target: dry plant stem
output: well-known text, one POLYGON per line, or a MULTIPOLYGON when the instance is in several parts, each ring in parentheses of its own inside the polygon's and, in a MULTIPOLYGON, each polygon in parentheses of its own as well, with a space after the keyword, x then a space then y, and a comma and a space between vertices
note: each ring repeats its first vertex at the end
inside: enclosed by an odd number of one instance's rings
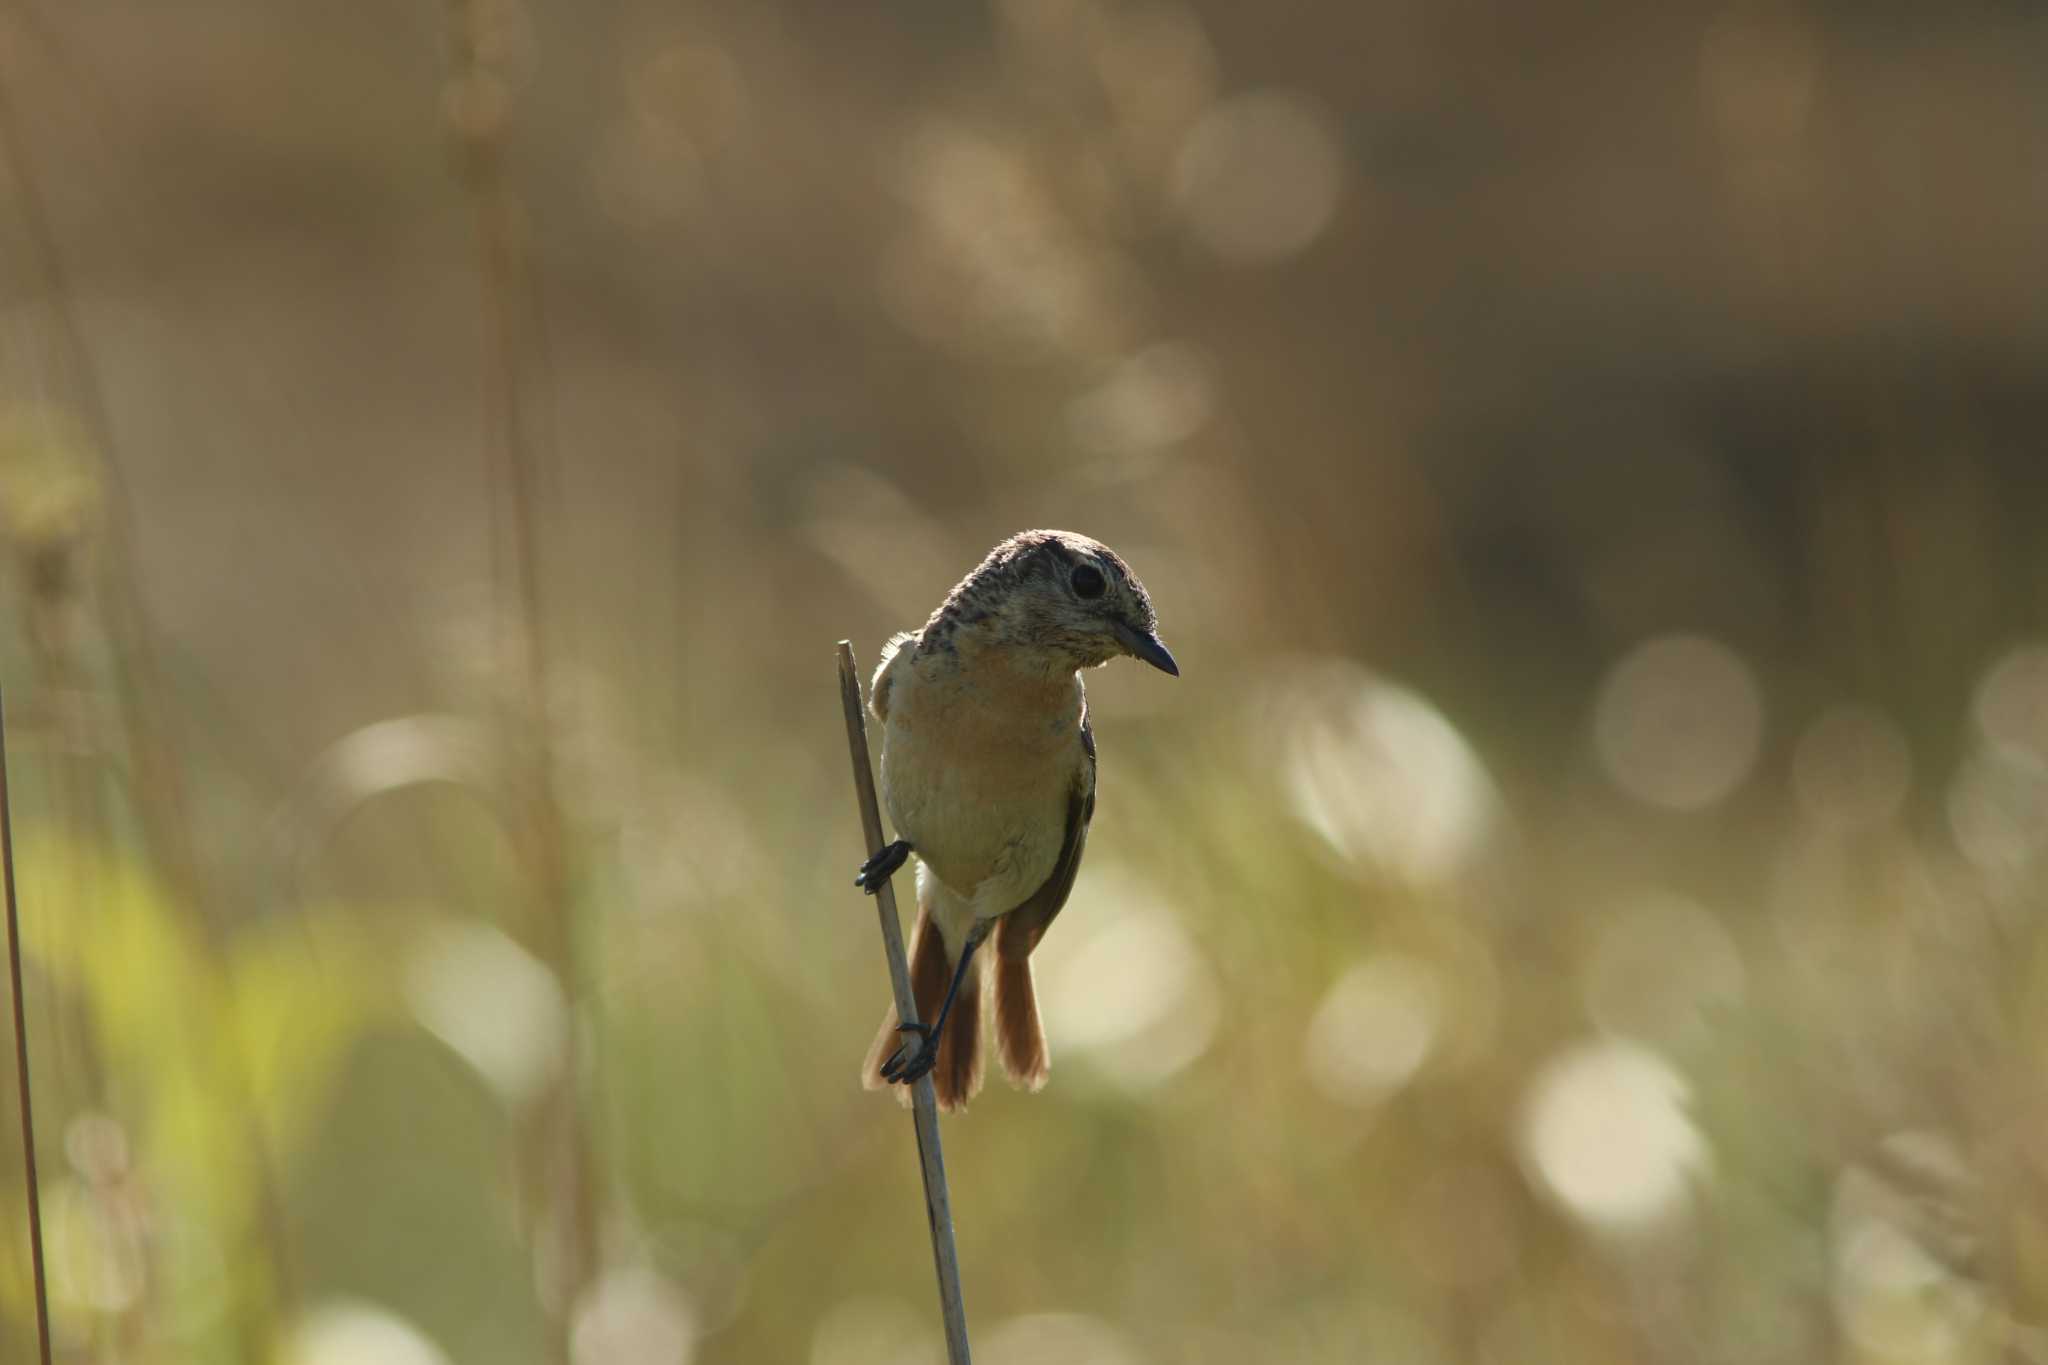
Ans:
MULTIPOLYGON (((458 181, 469 199, 478 259, 484 340, 482 434, 491 516, 492 578, 500 602, 498 652, 507 677, 517 679, 518 695, 503 699, 504 731, 527 760, 517 800, 534 888, 529 941, 567 994, 572 1015, 579 1009, 581 975, 572 912, 570 860, 555 776, 546 615, 542 596, 538 496, 548 448, 546 344, 539 291, 530 263, 519 202, 506 172, 506 86, 490 62, 489 7, 481 0, 449 0, 450 69, 448 91, 458 181)), ((550 1241, 562 1255, 553 1320, 557 1358, 570 1358, 569 1309, 595 1275, 599 1257, 598 1160, 580 1101, 583 1071, 572 1048, 562 1073, 526 1117, 522 1140, 537 1202, 530 1232, 536 1250, 550 1241)))
MULTIPOLYGON (((971 1360, 949 1195, 943 1161, 934 1088, 928 1075, 917 1080, 913 1088, 913 1111, 950 1365, 964 1365, 971 1360)), ((853 772, 867 850, 871 856, 885 845, 866 733, 862 695, 850 642, 841 641, 838 646, 839 673, 853 772)), ((898 1018, 907 1024, 918 1021, 892 882, 884 881, 875 896, 898 1018)))
POLYGON ((21 1125, 40 1365, 51 1365, 52 1357, 29 1066, 11 822, 11 803, 6 760, 4 706, 0 704, 0 881, 4 881, 4 899, 21 1125))
MULTIPOLYGON (((97 466, 107 489, 98 607, 114 655, 113 688, 126 738, 132 806, 154 861, 173 882, 180 910, 190 919, 213 973, 225 974, 223 945, 218 924, 201 909, 209 903, 191 833, 182 764, 164 710, 165 695, 152 626, 146 615, 135 562, 132 506, 120 463, 110 407, 79 318, 67 265, 30 151, 9 95, 14 72, 0 67, 0 153, 29 246, 29 266, 44 285, 56 335, 89 432, 97 447, 97 466)), ((256 1193, 257 1220, 273 1288, 271 1310, 287 1307, 296 1300, 295 1262, 273 1159, 255 1114, 252 1083, 240 1065, 232 1063, 222 1072, 235 1092, 223 1101, 236 1112, 256 1193)), ((243 1331, 249 1360, 268 1354, 269 1324, 251 1319, 243 1331)), ((41 36, 44 26, 28 5, 11 7, 41 36)))
POLYGON ((64 254, 40 190, 41 183, 6 91, 7 80, 0 78, 0 141, 14 185, 32 266, 45 285, 55 332, 86 428, 97 448, 98 471, 106 483, 102 617, 117 655, 116 689, 132 750, 133 782, 141 797, 135 808, 153 853, 189 897, 198 884, 197 863, 187 822, 181 765, 154 710, 163 696, 154 640, 145 617, 134 563, 132 509, 122 470, 114 455, 117 446, 109 405, 80 322, 64 254))

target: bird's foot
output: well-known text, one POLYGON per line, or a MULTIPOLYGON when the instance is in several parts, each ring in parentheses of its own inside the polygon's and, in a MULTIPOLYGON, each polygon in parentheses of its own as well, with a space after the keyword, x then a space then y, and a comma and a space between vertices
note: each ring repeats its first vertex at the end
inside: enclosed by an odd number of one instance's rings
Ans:
POLYGON ((898 1025, 898 1032, 915 1035, 915 1041, 906 1040, 881 1066, 880 1075, 885 1081, 910 1085, 930 1072, 936 1063, 938 1042, 931 1027, 921 1024, 906 1024, 898 1025))
POLYGON ((868 894, 873 895, 903 864, 911 851, 910 843, 900 839, 883 847, 862 864, 854 883, 868 894))

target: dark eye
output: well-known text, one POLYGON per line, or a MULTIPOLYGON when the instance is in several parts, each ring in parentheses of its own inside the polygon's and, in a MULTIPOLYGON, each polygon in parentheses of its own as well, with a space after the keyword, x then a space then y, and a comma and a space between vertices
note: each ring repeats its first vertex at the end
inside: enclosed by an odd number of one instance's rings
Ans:
POLYGON ((1100 598, 1106 590, 1106 581, 1102 573, 1092 566, 1084 564, 1075 568, 1071 577, 1071 585, 1077 596, 1083 599, 1091 600, 1100 598))

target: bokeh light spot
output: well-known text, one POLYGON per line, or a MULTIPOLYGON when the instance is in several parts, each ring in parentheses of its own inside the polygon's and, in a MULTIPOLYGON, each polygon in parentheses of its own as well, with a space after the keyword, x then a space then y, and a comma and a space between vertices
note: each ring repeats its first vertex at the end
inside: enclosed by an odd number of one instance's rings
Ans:
POLYGON ((50 1274, 53 1294, 60 1303, 83 1306, 100 1313, 123 1313, 137 1306, 149 1285, 152 1251, 161 1248, 163 1227, 150 1211, 144 1184, 132 1166, 130 1136, 115 1118, 89 1110, 75 1117, 65 1128, 64 1153, 79 1178, 55 1183, 47 1200, 50 1274))
POLYGON ((819 1322, 813 1334, 809 1365, 941 1365, 943 1348, 938 1337, 918 1314, 900 1300, 856 1295, 833 1306, 819 1322))
POLYGON ((710 43, 674 42, 660 46, 642 60, 628 62, 625 93, 636 114, 648 123, 685 133, 701 145, 718 148, 731 139, 746 114, 747 88, 740 67, 726 49, 710 43))
POLYGON ((1194 1062, 1210 1045, 1221 1013, 1215 974, 1181 924, 1178 915, 1128 877, 1112 873, 1083 873, 1062 921, 1101 926, 1090 936, 1051 937, 1036 956, 1044 971, 1045 1015, 1056 1066, 1063 1047, 1081 1052, 1111 1080, 1133 1089, 1156 1084, 1194 1062))
POLYGON ((1068 1365, 1072 1362, 1087 1362, 1091 1365, 1137 1365, 1142 1358, 1125 1336, 1102 1319, 1078 1313, 1042 1313, 1013 1318, 998 1325, 976 1344, 975 1356, 991 1365, 1068 1365))
POLYGON ((383 793, 425 783, 446 782, 486 790, 495 779, 494 761, 488 737, 481 727, 464 717, 423 713, 368 724, 331 745, 316 763, 313 788, 330 821, 355 804, 383 793))
POLYGON ((1134 283, 1133 266, 1121 251, 1077 229, 1043 170, 1019 141, 947 119, 931 119, 907 136, 892 177, 910 213, 906 231, 882 251, 878 283, 885 307, 901 325, 934 345, 995 358, 1036 360, 1063 352, 1099 357, 1109 347, 1128 347, 1127 293, 1134 283))
POLYGON ((1723 800, 1753 769, 1761 745, 1763 713, 1759 690, 1750 669, 1733 651, 1716 641, 1692 634, 1655 637, 1635 649, 1615 665, 1601 686, 1594 713, 1594 742, 1603 767, 1618 787, 1643 802, 1675 810, 1701 810, 1723 800))
POLYGON ((608 1268, 586 1292, 576 1308, 571 1325, 571 1354, 574 1365, 608 1365, 629 1360, 637 1365, 686 1365, 692 1356, 697 1322, 691 1303, 679 1288, 649 1266, 635 1266, 608 1268))
POLYGON ((563 1065, 569 1032, 568 1008, 554 976, 524 949, 493 927, 471 923, 435 925, 424 933, 406 961, 403 974, 405 1000, 420 1024, 468 1062, 497 1095, 510 1104, 522 1104, 536 1097, 563 1065))
POLYGON ((1228 261, 1253 263, 1273 262, 1303 250, 1325 230, 1334 214, 1343 182, 1344 165, 1336 134, 1321 111, 1298 94, 1272 91, 1237 96, 1215 105, 1197 122, 1178 152, 1173 173, 1173 196, 1191 235, 1213 254, 1228 261))
POLYGON ((2006 876, 2027 869, 2048 840, 2048 764, 2029 750, 2008 746, 1996 746, 1980 750, 1964 761, 1951 782, 1946 803, 1951 833, 1958 851, 1981 871, 2006 876))
POLYGON ((1982 1288, 1956 1275, 1915 1233, 1915 1224, 1926 1223, 1918 1201, 1862 1167, 1851 1166, 1837 1179, 1829 1223, 1832 1258, 1832 1301, 1844 1333, 1875 1360, 1927 1362, 1931 1365, 1982 1358, 1973 1348, 1986 1307, 1982 1288))
MULTIPOLYGON (((1465 870, 1499 822, 1499 801, 1495 785, 1462 735, 1427 699, 1354 665, 1339 662, 1306 669, 1280 691, 1271 708, 1287 719, 1282 736, 1287 792, 1294 813, 1347 859, 1416 883, 1436 883, 1465 870)), ((1276 742, 1272 735, 1261 735, 1261 747, 1276 742)))
POLYGON ((289 1365, 450 1365, 447 1355, 411 1323, 387 1309, 369 1303, 349 1301, 327 1304, 309 1313, 294 1332, 283 1355, 289 1365))
POLYGON ((1362 1107, 1376 1104, 1408 1081, 1429 1058, 1438 1038, 1443 1003, 1441 985, 1429 964, 1404 954, 1390 952, 1378 955, 1349 969, 1332 987, 1312 1018, 1305 1040, 1304 1061, 1310 1081, 1325 1096, 1340 1103, 1362 1107))
POLYGON ((1176 445, 1199 432, 1209 419, 1214 406, 1209 362, 1196 348, 1180 343, 1159 343, 1140 351, 1119 363, 1104 382, 1074 401, 1069 408, 1069 423, 1079 445, 1099 455, 1140 456, 1176 445))
POLYGON ((1601 1230, 1622 1232, 1645 1229, 1682 1211, 1690 1179, 1708 1165, 1708 1151, 1686 1112, 1689 1091, 1681 1075, 1657 1053, 1635 1043, 1616 1039, 1579 1044, 1548 1063, 1529 1086, 1522 1117, 1521 1146, 1528 1168, 1540 1186, 1571 1213, 1601 1230))
POLYGON ((1996 660, 1979 681, 1973 698, 1972 715, 1980 734, 1991 744, 2019 748, 2048 759, 2048 645, 2030 642, 2015 647, 1996 660))

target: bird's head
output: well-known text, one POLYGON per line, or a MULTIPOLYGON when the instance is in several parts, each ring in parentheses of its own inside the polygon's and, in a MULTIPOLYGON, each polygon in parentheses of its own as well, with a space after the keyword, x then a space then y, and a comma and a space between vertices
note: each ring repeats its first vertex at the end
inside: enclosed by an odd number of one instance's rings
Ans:
POLYGON ((1101 542, 1069 531, 1026 531, 1001 543, 950 595, 926 631, 969 628, 988 643, 1042 652, 1055 667, 1093 667, 1125 654, 1177 676, 1179 667, 1158 635, 1157 617, 1144 586, 1121 558, 1101 542))

